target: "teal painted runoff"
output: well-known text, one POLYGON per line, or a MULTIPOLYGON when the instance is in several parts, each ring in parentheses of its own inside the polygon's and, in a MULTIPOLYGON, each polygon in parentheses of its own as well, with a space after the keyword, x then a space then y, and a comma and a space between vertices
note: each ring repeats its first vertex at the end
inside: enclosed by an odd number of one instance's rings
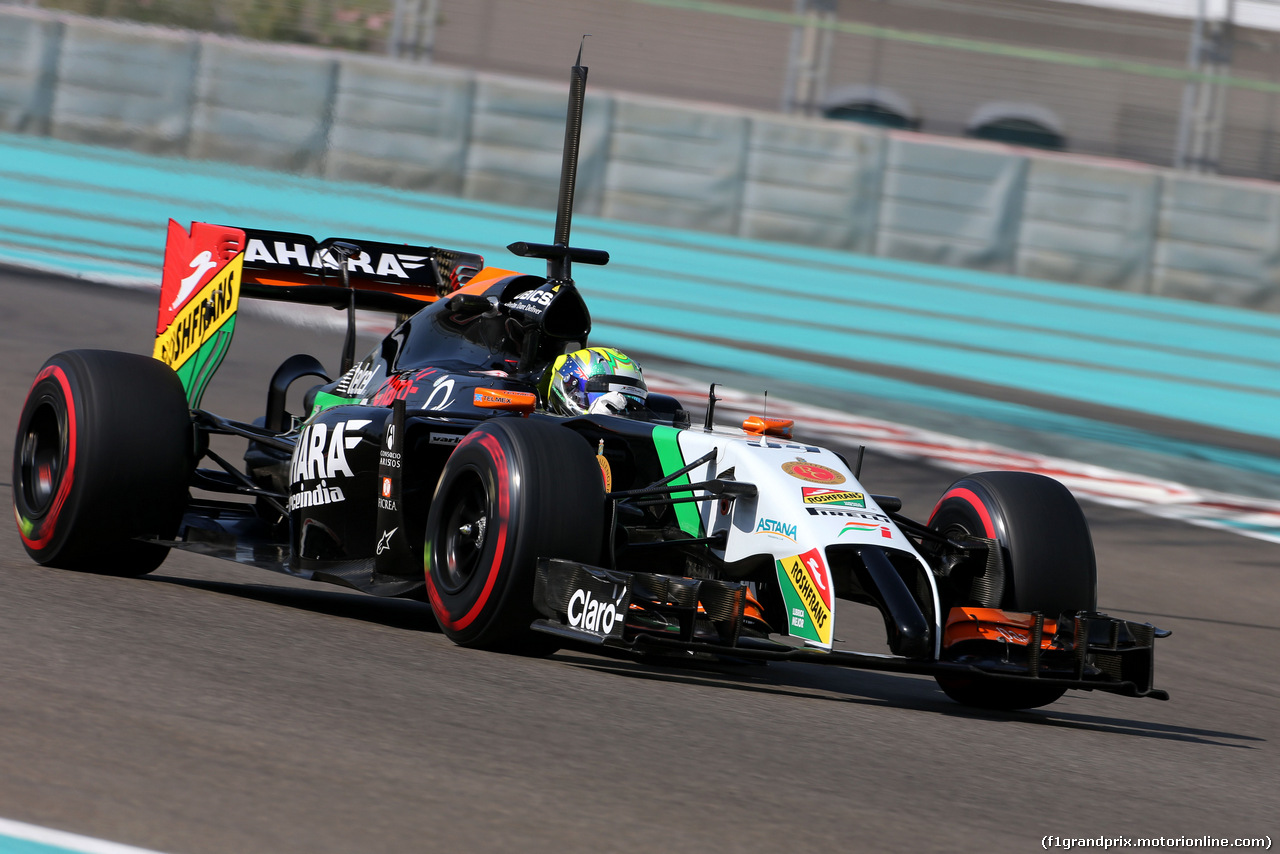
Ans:
MULTIPOLYGON (((579 265, 574 271, 596 319, 594 340, 757 375, 819 385, 1019 424, 1036 410, 876 375, 874 365, 896 365, 946 377, 983 382, 1280 439, 1280 317, 1244 310, 802 247, 578 216, 574 224, 574 245, 610 250, 613 260, 605 269, 579 265), (836 356, 873 366, 862 371, 822 364, 836 356)), ((370 186, 320 180, 225 164, 181 160, 15 135, 0 135, 0 260, 110 281, 157 283, 167 218, 304 232, 317 236, 423 243, 482 252, 492 265, 538 272, 537 266, 504 251, 510 241, 550 239, 553 213, 370 186)))

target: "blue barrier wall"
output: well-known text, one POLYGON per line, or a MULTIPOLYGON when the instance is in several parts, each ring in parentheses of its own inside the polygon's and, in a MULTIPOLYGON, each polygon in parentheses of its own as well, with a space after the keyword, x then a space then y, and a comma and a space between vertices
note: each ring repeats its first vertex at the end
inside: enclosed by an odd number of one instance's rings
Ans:
MULTIPOLYGON (((1280 188, 1268 183, 1188 176, 1144 166, 767 114, 590 89, 586 109, 579 189, 580 212, 615 219, 837 249, 1252 308, 1280 311, 1280 188)), ((559 167, 565 94, 562 86, 297 47, 263 44, 13 8, 0 11, 0 129, 255 166, 544 209, 553 202, 559 167)))
MULTIPOLYGON (((608 267, 579 267, 575 272, 594 316, 594 341, 754 376, 762 387, 792 381, 1022 424, 1103 431, 1070 423, 1070 418, 948 389, 951 382, 974 381, 1280 439, 1280 421, 1274 417, 1280 395, 1280 317, 1244 310, 798 246, 576 216, 574 244, 611 251, 608 267), (903 367, 933 378, 908 381, 889 369, 903 367)), ((226 165, 144 155, 26 136, 0 135, 0 261, 132 284, 157 283, 167 218, 297 231, 314 235, 431 244, 482 252, 491 264, 540 272, 539 267, 504 251, 510 241, 550 239, 554 214, 540 211, 226 165)), ((1275 461, 1249 464, 1280 469, 1275 461)))

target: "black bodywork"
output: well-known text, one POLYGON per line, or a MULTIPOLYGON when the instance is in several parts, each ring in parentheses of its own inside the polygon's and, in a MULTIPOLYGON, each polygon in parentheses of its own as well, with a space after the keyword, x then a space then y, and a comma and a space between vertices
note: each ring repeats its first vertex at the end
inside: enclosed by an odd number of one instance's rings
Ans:
MULTIPOLYGON (((284 393, 292 382, 323 374, 322 366, 308 356, 287 360, 272 379, 268 414, 256 424, 235 423, 200 410, 194 414, 198 435, 233 434, 249 439, 243 473, 209 450, 206 437, 199 446, 220 469, 198 469, 193 483, 204 491, 256 496, 254 504, 195 495, 172 546, 308 578, 330 581, 378 595, 421 596, 423 587, 423 530, 435 484, 454 446, 480 422, 494 417, 552 417, 476 406, 477 389, 522 393, 542 398, 541 381, 553 355, 586 341, 591 320, 578 291, 535 276, 511 275, 432 304, 400 323, 373 351, 341 377, 308 389, 304 404, 312 414, 305 421, 283 412, 284 393)), ((632 489, 659 481, 664 473, 648 441, 653 425, 687 426, 688 418, 675 399, 654 393, 639 421, 587 415, 564 423, 610 461, 616 486, 632 489)), ((659 513, 646 527, 672 527, 659 513)))

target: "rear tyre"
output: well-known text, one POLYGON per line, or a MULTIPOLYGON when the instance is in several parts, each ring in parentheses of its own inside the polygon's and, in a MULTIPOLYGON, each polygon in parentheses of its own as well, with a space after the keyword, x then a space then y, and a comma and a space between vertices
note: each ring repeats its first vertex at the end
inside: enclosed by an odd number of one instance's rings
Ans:
POLYGON ((175 373, 165 364, 144 356, 109 351, 79 350, 63 352, 49 359, 38 374, 22 409, 15 443, 13 469, 13 498, 20 536, 29 555, 41 565, 113 575, 140 575, 154 570, 165 558, 169 549, 133 539, 140 536, 173 537, 188 499, 188 481, 193 464, 191 423, 184 390, 175 373))
POLYGON ((429 600, 443 633, 460 645, 539 655, 548 654, 558 648, 553 639, 530 631, 535 614, 532 603, 536 559, 546 556, 595 564, 600 558, 604 524, 604 489, 599 466, 586 440, 558 424, 533 419, 497 418, 478 426, 454 449, 442 473, 428 515, 425 543, 426 583, 429 600))
MULTIPOLYGON (((1072 494, 1058 481, 1034 473, 997 471, 971 475, 954 483, 937 503, 928 526, 944 533, 996 539, 1002 552, 1004 574, 999 577, 978 577, 954 604, 1024 612, 1039 611, 1054 619, 1063 611, 1095 611, 1097 586, 1095 558, 1087 520, 1072 494)), ((938 684, 949 697, 962 704, 991 709, 1027 709, 1048 705, 1061 697, 1066 689, 1049 686, 999 684, 977 679, 937 677, 938 684)))

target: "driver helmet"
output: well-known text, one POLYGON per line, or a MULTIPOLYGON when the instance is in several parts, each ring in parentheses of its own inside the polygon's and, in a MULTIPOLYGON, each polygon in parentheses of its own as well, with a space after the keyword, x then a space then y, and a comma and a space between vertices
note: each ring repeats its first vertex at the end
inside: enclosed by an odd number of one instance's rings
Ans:
POLYGON ((640 366, 632 359, 614 348, 602 347, 590 347, 559 356, 550 367, 551 379, 548 391, 548 406, 551 411, 561 415, 576 416, 586 414, 621 414, 643 408, 648 392, 640 366))

